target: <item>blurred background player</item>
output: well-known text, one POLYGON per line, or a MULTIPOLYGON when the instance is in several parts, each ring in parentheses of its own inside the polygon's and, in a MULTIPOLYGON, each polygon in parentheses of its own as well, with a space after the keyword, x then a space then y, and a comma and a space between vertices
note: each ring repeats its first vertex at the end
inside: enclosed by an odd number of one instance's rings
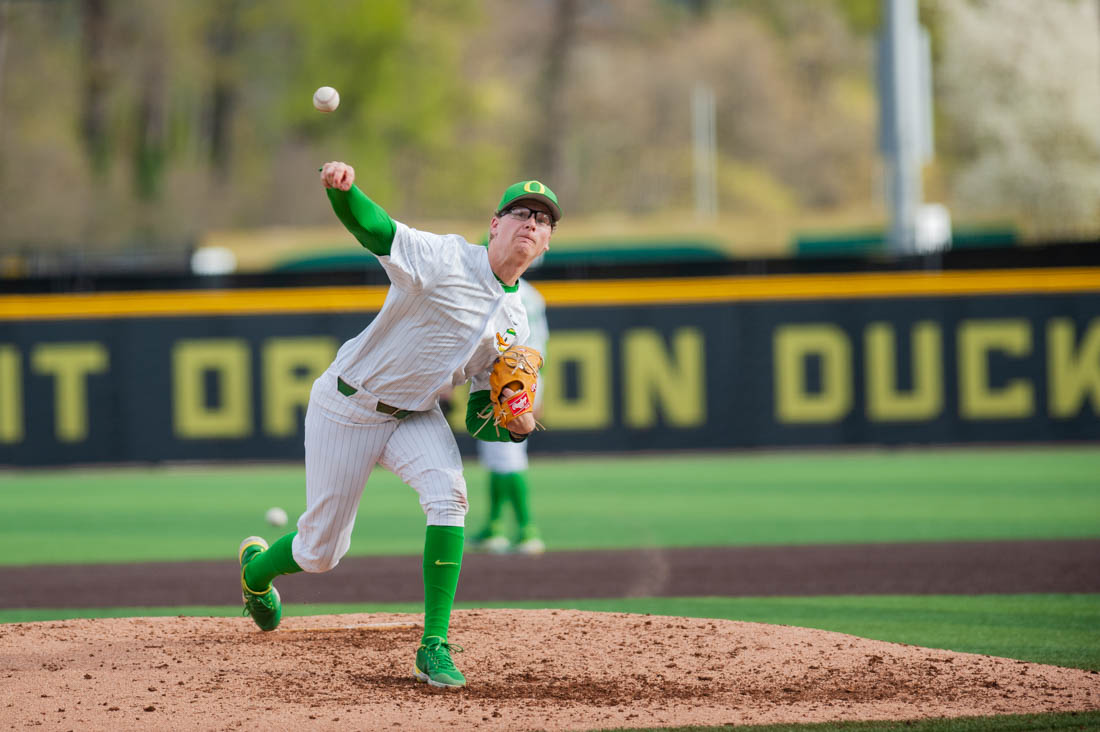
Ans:
MULTIPOLYGON (((527 555, 542 554, 546 547, 533 520, 529 497, 527 443, 477 442, 480 463, 489 471, 489 506, 486 526, 470 542, 476 548, 493 553, 503 553, 510 550, 527 555), (511 504, 517 525, 514 543, 508 538, 504 511, 511 504)), ((519 293, 527 314, 530 333, 527 344, 541 353, 545 363, 548 334, 545 300, 533 285, 521 277, 519 281, 519 293)), ((542 390, 536 391, 536 417, 541 413, 542 390)), ((530 266, 529 270, 541 263, 541 257, 530 266)))

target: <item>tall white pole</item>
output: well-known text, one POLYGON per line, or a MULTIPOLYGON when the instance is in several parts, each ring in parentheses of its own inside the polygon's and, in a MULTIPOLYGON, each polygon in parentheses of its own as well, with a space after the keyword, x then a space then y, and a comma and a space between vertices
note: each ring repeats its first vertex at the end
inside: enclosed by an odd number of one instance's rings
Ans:
POLYGON ((916 0, 883 0, 884 24, 879 44, 880 141, 887 173, 887 196, 891 215, 889 244, 892 253, 907 254, 916 251, 916 215, 922 200, 921 166, 931 155, 930 69, 928 64, 927 39, 919 25, 916 0))
POLYGON ((692 90, 692 107, 694 170, 694 186, 696 217, 701 220, 713 219, 717 215, 716 115, 715 97, 712 88, 698 82, 692 90))

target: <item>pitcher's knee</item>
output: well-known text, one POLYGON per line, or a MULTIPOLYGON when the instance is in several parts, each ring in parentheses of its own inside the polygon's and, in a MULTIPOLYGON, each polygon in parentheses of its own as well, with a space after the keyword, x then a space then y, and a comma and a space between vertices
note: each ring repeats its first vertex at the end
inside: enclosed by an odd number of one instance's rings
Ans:
POLYGON ((419 493, 421 507, 429 519, 428 524, 461 526, 468 508, 467 491, 465 480, 460 469, 431 469, 422 472, 408 483, 419 493))
POLYGON ((468 505, 464 495, 461 500, 449 500, 439 501, 423 504, 423 509, 426 516, 428 525, 451 526, 463 526, 468 505))
POLYGON ((294 539, 292 546, 292 553, 294 561, 306 572, 315 573, 327 572, 336 567, 347 549, 329 545, 316 545, 303 538, 300 532, 294 539))

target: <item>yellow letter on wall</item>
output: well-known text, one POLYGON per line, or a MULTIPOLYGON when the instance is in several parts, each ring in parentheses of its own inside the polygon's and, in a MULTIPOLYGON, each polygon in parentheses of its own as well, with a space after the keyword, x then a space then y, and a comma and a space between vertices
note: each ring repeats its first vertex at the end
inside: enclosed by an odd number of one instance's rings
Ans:
POLYGON ((3 345, 0 349, 0 443, 11 444, 21 442, 24 436, 22 373, 19 350, 15 346, 3 345))
POLYGON ((89 374, 106 372, 109 364, 108 352, 102 344, 93 342, 40 344, 33 349, 31 359, 32 369, 37 373, 54 375, 55 383, 54 395, 55 435, 60 442, 78 442, 87 439, 89 427, 87 396, 87 378, 89 374))
POLYGON ((1091 398, 1093 414, 1100 415, 1100 318, 1094 318, 1088 325, 1079 348, 1074 349, 1075 331, 1073 320, 1067 318, 1055 318, 1048 323, 1047 335, 1048 365, 1048 407, 1050 415, 1057 418, 1066 418, 1077 416, 1087 398, 1091 398))
POLYGON ((942 335, 939 327, 934 321, 922 321, 913 327, 911 338, 911 362, 912 388, 907 394, 897 390, 897 349, 895 333, 891 324, 880 322, 870 324, 865 331, 865 364, 867 387, 867 416, 873 421, 912 421, 929 420, 939 415, 943 407, 942 335))
POLYGON ((314 380, 323 373, 332 360, 337 348, 337 342, 333 337, 293 337, 271 338, 265 342, 262 355, 264 427, 266 433, 272 436, 283 437, 295 434, 302 422, 298 411, 306 408, 314 380))
MULTIPOLYGON (((470 389, 469 382, 458 385, 452 392, 450 402, 450 410, 446 415, 449 423, 453 430, 461 434, 466 434, 467 430, 465 418, 466 416, 470 389)), ((542 389, 542 383, 538 387, 542 389)))
POLYGON ((960 416, 967 419, 1004 419, 1029 417, 1034 411, 1033 385, 1022 379, 1011 380, 1003 388, 995 389, 989 384, 989 352, 998 351, 1017 357, 1027 356, 1031 350, 1031 332, 1029 322, 1022 319, 1003 319, 999 320, 969 320, 961 322, 958 332, 959 383, 960 416))
POLYGON ((251 416, 252 410, 249 347, 244 340, 237 339, 180 340, 173 347, 173 410, 175 435, 188 439, 247 437, 251 432, 251 416), (209 371, 217 375, 219 403, 207 406, 205 376, 209 371))
POLYGON ((852 403, 852 363, 851 346, 844 331, 832 324, 783 325, 776 330, 773 344, 775 367, 775 394, 776 414, 779 421, 785 423, 819 423, 839 421, 850 411, 852 403), (821 360, 821 393, 810 393, 807 387, 805 363, 809 356, 816 356, 821 360))
POLYGON ((675 359, 670 358, 659 332, 649 328, 630 330, 625 334, 623 344, 624 394, 624 420, 626 425, 633 428, 650 428, 656 423, 657 401, 669 425, 679 427, 700 427, 705 421, 705 399, 704 347, 702 333, 696 328, 680 328, 673 336, 675 359))
POLYGON ((551 355, 541 372, 539 387, 543 392, 544 421, 548 427, 579 430, 604 428, 612 423, 611 403, 610 348, 606 335, 601 331, 554 331, 546 350, 551 355), (566 364, 575 364, 579 391, 573 398, 566 394, 566 364))

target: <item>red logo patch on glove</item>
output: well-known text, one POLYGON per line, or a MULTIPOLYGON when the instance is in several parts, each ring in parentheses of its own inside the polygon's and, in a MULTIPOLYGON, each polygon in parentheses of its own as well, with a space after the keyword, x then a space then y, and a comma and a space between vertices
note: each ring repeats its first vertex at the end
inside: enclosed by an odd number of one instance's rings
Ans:
POLYGON ((513 416, 518 416, 528 411, 532 408, 531 401, 527 392, 523 391, 518 393, 507 399, 506 403, 508 406, 513 416))

